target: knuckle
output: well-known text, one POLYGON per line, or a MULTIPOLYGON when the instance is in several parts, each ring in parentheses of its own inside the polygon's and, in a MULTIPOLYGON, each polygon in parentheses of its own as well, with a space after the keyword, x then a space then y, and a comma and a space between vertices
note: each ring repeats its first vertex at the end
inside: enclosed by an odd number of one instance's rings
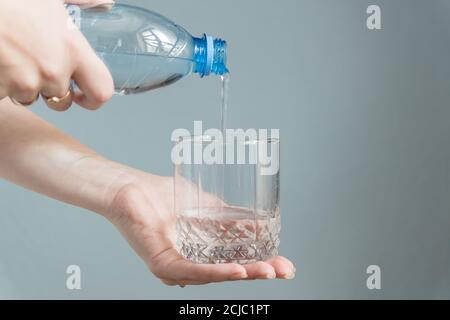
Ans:
POLYGON ((31 75, 26 75, 28 76, 23 76, 19 79, 17 79, 13 82, 15 87, 19 90, 24 93, 28 93, 33 94, 39 91, 39 82, 37 78, 31 75))
POLYGON ((95 100, 96 104, 98 107, 110 100, 114 92, 112 86, 107 86, 100 88, 98 88, 93 94, 93 99, 95 100))
POLYGON ((43 65, 41 68, 41 73, 43 78, 48 81, 57 81, 63 78, 64 74, 61 67, 54 63, 50 63, 43 65))

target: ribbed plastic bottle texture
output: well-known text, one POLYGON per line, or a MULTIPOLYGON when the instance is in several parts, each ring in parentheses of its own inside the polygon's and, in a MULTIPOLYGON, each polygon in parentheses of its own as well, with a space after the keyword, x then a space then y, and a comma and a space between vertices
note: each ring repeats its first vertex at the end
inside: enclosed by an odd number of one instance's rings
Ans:
POLYGON ((76 23, 100 58, 104 61, 113 76, 116 93, 127 94, 146 91, 168 85, 192 73, 197 73, 201 76, 212 74, 221 75, 228 72, 226 65, 227 51, 226 41, 206 36, 195 38, 188 32, 168 19, 154 12, 142 8, 126 5, 116 4, 110 11, 101 11, 93 9, 83 10, 69 10, 76 23))

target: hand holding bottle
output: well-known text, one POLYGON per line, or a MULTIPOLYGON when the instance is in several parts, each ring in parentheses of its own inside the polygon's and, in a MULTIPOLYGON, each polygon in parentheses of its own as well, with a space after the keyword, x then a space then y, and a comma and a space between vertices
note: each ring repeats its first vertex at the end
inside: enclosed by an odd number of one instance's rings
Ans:
MULTIPOLYGON (((78 104, 88 109, 97 109, 113 95, 113 80, 106 66, 97 56, 81 33, 71 22, 61 0, 44 0, 40 1, 26 0, 0 0, 0 76, 0 99, 9 97, 18 104, 29 105, 37 99, 40 93, 45 97, 64 98, 58 103, 46 103, 52 108, 59 111, 67 110, 72 102, 72 95, 69 91, 71 79, 75 81, 81 92, 74 95, 73 100, 78 104)), ((65 2, 86 5, 97 1, 74 0, 65 2)))

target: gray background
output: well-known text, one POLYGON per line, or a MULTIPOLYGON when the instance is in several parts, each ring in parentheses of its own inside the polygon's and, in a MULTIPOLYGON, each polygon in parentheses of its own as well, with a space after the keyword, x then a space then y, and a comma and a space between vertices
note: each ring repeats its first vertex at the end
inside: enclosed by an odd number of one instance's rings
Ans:
MULTIPOLYGON (((351 0, 215 1, 208 0, 180 1, 124 1, 142 5, 169 17, 196 35, 207 32, 229 41, 229 65, 231 69, 230 127, 280 128, 282 143, 282 211, 283 224, 281 253, 294 261, 298 271, 294 281, 260 281, 219 284, 181 289, 163 286, 147 269, 110 224, 96 214, 56 202, 0 180, 0 298, 225 298, 450 298, 450 3, 446 1, 373 1, 351 0), (369 4, 379 4, 382 9, 382 31, 367 31, 365 10, 369 4), (71 263, 82 267, 82 291, 67 291, 65 269, 71 263), (373 263, 382 268, 382 290, 369 291, 366 287, 366 267, 373 263)), ((33 110, 76 138, 112 159, 151 172, 171 175, 170 134, 176 128, 192 128, 194 120, 204 120, 208 126, 219 126, 219 82, 217 78, 203 79, 193 76, 167 88, 136 96, 116 97, 98 112, 89 112, 76 107, 63 114, 52 112, 39 103, 33 110)))

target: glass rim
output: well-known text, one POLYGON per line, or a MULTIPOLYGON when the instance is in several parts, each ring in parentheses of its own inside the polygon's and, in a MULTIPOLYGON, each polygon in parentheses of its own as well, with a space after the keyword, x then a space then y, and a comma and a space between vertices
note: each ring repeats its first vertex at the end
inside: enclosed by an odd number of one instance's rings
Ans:
POLYGON ((272 144, 280 143, 280 138, 269 137, 263 138, 257 137, 255 138, 244 135, 244 140, 240 139, 237 135, 233 134, 225 135, 225 138, 220 141, 216 141, 215 137, 210 135, 191 135, 181 136, 175 141, 175 145, 176 144, 183 142, 198 144, 202 144, 211 143, 215 142, 221 145, 232 144, 239 143, 237 144, 251 145, 263 143, 272 144), (231 141, 227 138, 229 137, 232 139, 231 141))

